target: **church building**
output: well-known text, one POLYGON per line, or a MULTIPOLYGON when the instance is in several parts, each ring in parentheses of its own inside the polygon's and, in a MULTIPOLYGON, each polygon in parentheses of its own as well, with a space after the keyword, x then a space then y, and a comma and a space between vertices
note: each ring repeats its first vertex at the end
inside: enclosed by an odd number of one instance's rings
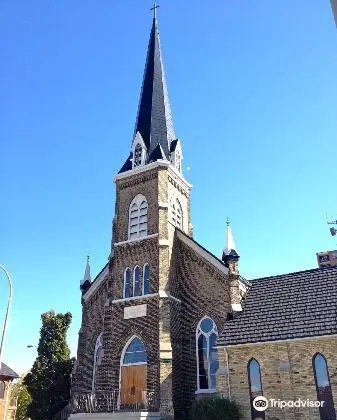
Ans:
POLYGON ((187 411, 195 397, 216 393, 216 377, 218 366, 216 342, 228 316, 241 309, 240 302, 248 283, 239 276, 237 269, 238 256, 234 248, 229 224, 227 228, 229 247, 219 259, 193 239, 190 196, 192 185, 185 179, 182 168, 183 144, 176 135, 170 108, 156 15, 153 20, 139 105, 131 149, 115 178, 116 190, 115 214, 113 220, 111 252, 108 262, 95 279, 91 281, 89 260, 81 283, 83 315, 78 344, 78 356, 72 379, 72 395, 93 395, 99 404, 106 404, 106 410, 145 408, 152 412, 175 413, 177 418, 187 411))
POLYGON ((238 269, 239 253, 235 247, 229 221, 227 225, 227 243, 222 255, 214 255, 194 240, 191 219, 191 185, 183 174, 183 143, 176 135, 171 112, 160 44, 155 6, 137 118, 131 144, 125 143, 125 161, 115 177, 116 199, 112 230, 111 251, 107 263, 95 278, 91 278, 89 257, 81 284, 82 300, 82 322, 79 334, 77 358, 72 375, 71 412, 77 419, 92 417, 97 413, 111 413, 104 418, 134 419, 147 418, 173 418, 183 420, 195 399, 220 395, 237 402, 241 408, 243 420, 336 420, 337 394, 337 267, 328 267, 248 281, 240 275, 238 269), (282 406, 276 402, 263 412, 254 400, 262 397, 279 401, 313 401, 315 406, 282 406))

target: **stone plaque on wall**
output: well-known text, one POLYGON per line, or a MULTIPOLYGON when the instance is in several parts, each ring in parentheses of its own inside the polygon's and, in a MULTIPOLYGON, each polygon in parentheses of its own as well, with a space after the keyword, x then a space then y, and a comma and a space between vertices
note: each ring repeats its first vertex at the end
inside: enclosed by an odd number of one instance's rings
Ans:
POLYGON ((143 305, 138 305, 126 307, 124 309, 124 319, 128 319, 141 317, 146 316, 147 312, 147 305, 145 304, 141 304, 143 305))

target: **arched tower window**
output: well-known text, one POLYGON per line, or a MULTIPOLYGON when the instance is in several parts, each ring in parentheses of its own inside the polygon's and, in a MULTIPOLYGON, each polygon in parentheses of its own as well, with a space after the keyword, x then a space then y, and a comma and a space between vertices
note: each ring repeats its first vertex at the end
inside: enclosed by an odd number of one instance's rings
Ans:
POLYGON ((179 200, 175 198, 176 199, 172 199, 171 204, 171 217, 172 223, 180 229, 183 230, 183 218, 182 207, 179 200))
POLYGON ((197 328, 196 338, 197 344, 197 349, 196 353, 197 359, 197 386, 198 390, 212 390, 216 391, 216 374, 219 366, 218 357, 216 346, 216 342, 218 337, 218 330, 213 320, 209 318, 205 317, 200 322, 197 328))
POLYGON ((136 167, 142 165, 142 161, 143 161, 142 157, 143 153, 143 149, 140 143, 137 143, 134 149, 134 167, 136 167))
POLYGON ((129 239, 134 239, 142 237, 147 236, 147 224, 148 206, 146 198, 142 195, 138 194, 133 200, 130 205, 129 212, 129 239))
POLYGON ((123 294, 124 298, 128 298, 132 296, 133 294, 133 287, 131 277, 131 272, 130 268, 127 268, 124 272, 124 290, 123 294))
POLYGON ((252 420, 259 419, 264 419, 265 417, 264 412, 257 412, 253 406, 253 400, 258 396, 262 396, 263 394, 261 375, 260 366, 256 359, 251 359, 248 364, 248 375, 250 395, 251 410, 252 416, 252 420))
POLYGON ((149 265, 147 264, 145 264, 143 270, 143 295, 146 295, 150 293, 150 272, 149 265))
POLYGON ((327 362, 325 358, 321 353, 317 353, 313 358, 313 368, 316 386, 317 398, 320 402, 324 402, 323 406, 319 408, 320 412, 320 420, 336 420, 336 413, 334 407, 333 399, 328 369, 327 362))
POLYGON ((177 150, 176 155, 176 160, 175 165, 176 169, 180 174, 181 172, 181 154, 179 150, 177 150))
POLYGON ((140 296, 142 293, 142 277, 141 268, 138 266, 137 265, 134 269, 133 286, 134 292, 134 296, 140 296))
POLYGON ((2 381, 0 381, 0 400, 3 400, 5 395, 5 383, 2 381))
POLYGON ((103 349, 103 334, 101 333, 98 337, 96 341, 94 355, 93 373, 92 386, 92 393, 95 393, 96 383, 97 367, 100 365, 102 357, 103 349))

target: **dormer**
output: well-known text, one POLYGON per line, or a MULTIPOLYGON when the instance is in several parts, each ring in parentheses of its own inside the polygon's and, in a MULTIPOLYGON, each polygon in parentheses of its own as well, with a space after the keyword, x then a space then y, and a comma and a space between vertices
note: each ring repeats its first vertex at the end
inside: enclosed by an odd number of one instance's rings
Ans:
POLYGON ((140 133, 138 132, 137 132, 132 144, 132 168, 137 168, 135 167, 143 166, 146 162, 147 149, 142 137, 140 133))
POLYGON ((170 154, 170 158, 171 164, 177 172, 181 174, 182 172, 182 159, 183 159, 181 143, 179 139, 178 139, 171 141, 170 154))

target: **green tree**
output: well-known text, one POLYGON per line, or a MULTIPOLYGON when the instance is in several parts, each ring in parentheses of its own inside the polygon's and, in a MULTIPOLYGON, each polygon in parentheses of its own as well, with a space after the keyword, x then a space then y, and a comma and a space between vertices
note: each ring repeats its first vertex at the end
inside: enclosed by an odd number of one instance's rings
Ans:
POLYGON ((12 399, 17 401, 17 407, 15 420, 28 420, 29 416, 27 411, 28 407, 32 400, 26 386, 23 381, 25 377, 21 377, 19 381, 13 385, 13 390, 11 394, 12 399))
POLYGON ((49 420, 66 405, 70 397, 70 377, 74 362, 70 357, 70 351, 66 341, 66 334, 71 322, 72 316, 70 313, 62 314, 57 314, 52 310, 41 315, 42 325, 40 332, 40 338, 37 351, 38 355, 33 365, 31 372, 26 375, 24 382, 27 386, 28 391, 32 398, 32 400, 28 407, 28 414, 31 419, 36 420, 49 420))

